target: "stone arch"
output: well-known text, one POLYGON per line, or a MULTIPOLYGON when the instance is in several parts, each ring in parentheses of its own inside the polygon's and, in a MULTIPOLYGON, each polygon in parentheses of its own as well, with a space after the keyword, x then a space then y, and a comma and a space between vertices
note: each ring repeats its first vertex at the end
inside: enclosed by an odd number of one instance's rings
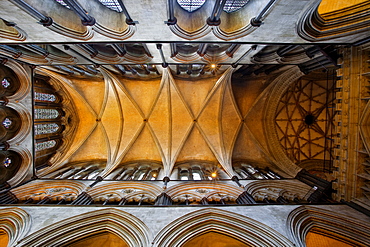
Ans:
MULTIPOLYGON (((0 151, 0 163, 1 161, 0 168, 0 183, 5 183, 11 181, 9 180, 14 180, 23 163, 22 156, 18 153, 12 150, 8 150, 4 151, 0 151)), ((21 174, 23 174, 22 171, 21 174)))
POLYGON ((0 37, 3 38, 12 40, 17 41, 22 41, 26 40, 27 36, 26 32, 24 31, 16 25, 14 26, 9 22, 3 19, 1 19, 0 22, 0 37))
POLYGON ((162 189, 158 186, 154 184, 142 182, 138 182, 130 181, 124 182, 111 182, 100 184, 94 187, 87 191, 89 195, 93 198, 94 201, 103 201, 107 199, 110 201, 120 201, 121 199, 125 199, 129 201, 136 201, 140 197, 144 196, 148 200, 153 203, 157 197, 161 193, 162 189))
POLYGON ((280 196, 287 200, 293 201, 295 197, 299 199, 306 200, 314 191, 311 187, 297 180, 258 180, 247 184, 244 188, 246 192, 252 195, 257 202, 258 195, 264 195, 270 199, 275 200, 280 196))
POLYGON ((275 160, 275 164, 283 171, 289 175, 293 177, 298 173, 301 169, 290 160, 285 153, 281 145, 276 131, 275 130, 274 118, 276 110, 277 109, 279 100, 291 84, 304 75, 297 66, 295 66, 287 70, 280 75, 275 78, 271 83, 271 85, 274 85, 269 94, 271 95, 266 104, 266 107, 264 113, 264 120, 265 118, 264 128, 265 134, 267 138, 268 148, 271 154, 275 160))
POLYGON ((13 60, 7 60, 4 65, 10 69, 16 75, 17 79, 20 82, 19 87, 15 93, 6 97, 8 98, 10 102, 16 102, 25 98, 29 93, 31 85, 30 75, 30 71, 28 70, 20 64, 13 60))
POLYGON ((18 134, 22 124, 21 118, 19 113, 12 108, 7 106, 0 106, 0 119, 1 123, 0 128, 0 142, 6 142, 12 139, 18 134))
MULTIPOLYGON (((25 0, 25 2, 48 17, 51 18, 52 22, 44 25, 47 28, 61 35, 80 40, 88 40, 92 38, 94 34, 91 27, 87 27, 82 24, 80 19, 77 14, 70 10, 62 6, 55 1, 48 1, 47 3, 33 0, 25 0)), ((32 16, 22 5, 17 4, 17 2, 13 1, 18 7, 28 13, 32 16)))
MULTIPOLYGON (((79 117, 75 114, 76 110, 75 106, 73 102, 72 97, 68 91, 67 83, 65 79, 59 75, 42 68, 37 68, 35 71, 38 75, 43 76, 46 78, 50 78, 47 82, 57 93, 61 98, 62 107, 61 108, 64 113, 60 120, 64 127, 63 130, 63 137, 61 138, 62 144, 59 146, 54 155, 51 156, 48 161, 53 165, 60 162, 67 153, 69 153, 65 151, 68 150, 72 144, 72 140, 73 140, 76 133, 79 122, 79 117)), ((38 171, 38 175, 43 176, 50 173, 55 171, 57 169, 51 169, 51 166, 44 169, 38 171)), ((59 165, 62 166, 62 164, 59 165)))
POLYGON ((8 67, 1 64, 0 65, 0 78, 1 82, 0 89, 0 98, 7 97, 14 95, 18 90, 21 84, 17 75, 8 67))
POLYGON ((154 239, 153 246, 181 246, 189 240, 197 236, 211 232, 219 233, 235 239, 250 246, 293 246, 293 244, 285 237, 273 229, 259 222, 244 216, 238 214, 215 208, 206 208, 200 210, 194 211, 175 220, 162 229, 154 239))
POLYGON ((243 191, 243 189, 238 187, 233 184, 219 183, 218 182, 216 187, 215 184, 211 182, 195 182, 193 183, 179 184, 168 187, 166 194, 171 197, 174 202, 183 202, 187 199, 190 202, 196 201, 197 202, 201 202, 202 198, 206 198, 211 201, 220 201, 222 197, 227 201, 235 202, 238 197, 243 191))
POLYGON ((364 39, 369 31, 370 15, 368 9, 369 9, 369 5, 368 1, 346 1, 342 2, 327 0, 322 1, 320 0, 315 0, 302 14, 297 24, 297 32, 303 39, 315 42, 331 39, 335 39, 353 35, 355 39, 359 37, 364 39), (338 14, 339 11, 342 14, 338 14))
POLYGON ((368 101, 363 111, 359 122, 360 132, 361 137, 364 141, 363 142, 365 148, 368 153, 370 152, 370 146, 369 142, 370 138, 370 130, 369 126, 370 120, 370 101, 368 101))
POLYGON ((21 142, 24 141, 31 131, 32 127, 32 117, 29 111, 23 104, 17 103, 10 103, 6 105, 10 108, 15 110, 19 116, 20 127, 17 133, 14 137, 9 140, 9 143, 11 146, 15 144, 16 145, 21 142))
POLYGON ((15 244, 27 234, 29 230, 31 225, 30 218, 29 214, 25 211, 19 208, 8 208, 0 209, 0 230, 4 231, 8 236, 8 245, 9 247, 17 245, 15 244))
POLYGON ((296 246, 302 247, 306 246, 305 241, 307 235, 309 231, 314 229, 318 232, 322 232, 326 236, 332 237, 354 246, 370 246, 370 223, 356 219, 346 215, 341 214, 335 211, 330 211, 323 209, 310 206, 300 206, 292 211, 288 216, 287 223, 287 230, 291 239, 295 242, 296 246))
POLYGON ((62 242, 64 246, 68 246, 68 243, 71 243, 92 235, 107 231, 118 236, 123 240, 131 247, 135 247, 140 246, 144 247, 149 246, 149 228, 138 218, 130 214, 120 210, 112 208, 108 208, 106 209, 98 210, 82 214, 63 220, 52 225, 39 230, 26 237, 20 242, 19 246, 38 246, 38 243, 42 243, 43 246, 59 246, 62 242))
MULTIPOLYGON (((187 40, 193 40, 198 39, 207 35, 211 32, 218 38, 226 41, 238 39, 248 35, 257 29, 257 27, 251 25, 251 20, 255 17, 254 15, 262 10, 268 2, 267 0, 253 1, 246 2, 244 7, 242 7, 236 11, 228 12, 223 9, 220 18, 220 24, 213 25, 207 22, 207 18, 211 15, 213 9, 216 1, 205 1, 204 4, 195 11, 189 11, 179 5, 178 0, 174 6, 174 11, 176 18, 176 22, 169 25, 170 30, 176 35, 187 40)), ((271 11, 271 6, 269 11, 263 15, 263 19, 265 19, 271 11)))
POLYGON ((70 201, 74 200, 78 195, 86 189, 86 185, 80 182, 76 181, 33 181, 25 185, 15 188, 11 191, 19 200, 24 201, 28 199, 32 199, 36 201, 39 201, 47 197, 54 201, 60 200, 61 198, 70 201))
POLYGON ((15 146, 8 149, 9 151, 13 151, 19 155, 21 159, 21 163, 18 170, 17 171, 16 175, 12 176, 7 182, 9 185, 13 186, 18 184, 22 182, 30 173, 30 165, 32 161, 32 157, 31 152, 27 149, 23 148, 19 146, 15 146))

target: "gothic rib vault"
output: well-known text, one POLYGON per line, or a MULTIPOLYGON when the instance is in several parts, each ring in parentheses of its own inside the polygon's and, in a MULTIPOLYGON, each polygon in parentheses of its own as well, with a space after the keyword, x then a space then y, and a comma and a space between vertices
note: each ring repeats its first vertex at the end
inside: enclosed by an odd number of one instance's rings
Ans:
MULTIPOLYGON (((175 163, 190 160, 203 160, 219 163, 229 176, 233 176, 232 160, 244 160, 248 159, 257 163, 267 163, 266 158, 267 153, 259 150, 257 138, 249 128, 249 114, 253 118, 258 118, 249 113, 254 111, 255 102, 249 107, 242 105, 244 116, 237 102, 244 99, 235 100, 232 89, 231 80, 232 67, 218 77, 195 81, 191 82, 179 79, 174 79, 169 69, 163 69, 162 76, 155 80, 147 81, 130 80, 119 77, 106 70, 102 70, 103 78, 99 81, 90 81, 74 79, 63 79, 63 86, 73 97, 76 110, 75 116, 79 119, 74 135, 67 139, 70 144, 68 151, 54 159, 50 168, 43 170, 40 176, 56 170, 65 164, 65 160, 71 163, 76 163, 87 160, 108 160, 105 169, 101 176, 105 176, 114 170, 119 164, 143 160, 152 160, 162 162, 165 176, 170 176, 175 163), (233 156, 235 143, 242 138, 244 143, 249 143, 249 149, 237 149, 238 153, 233 156), (259 153, 258 158, 250 158, 253 151, 259 153)), ((263 122, 259 122, 259 128, 263 128, 263 122)), ((50 71, 45 74, 54 75, 50 71)))

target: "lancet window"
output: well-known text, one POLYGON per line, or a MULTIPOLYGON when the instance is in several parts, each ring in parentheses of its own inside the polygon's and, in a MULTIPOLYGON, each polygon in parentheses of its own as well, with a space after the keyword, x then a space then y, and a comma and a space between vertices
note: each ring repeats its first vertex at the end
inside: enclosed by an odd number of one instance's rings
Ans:
POLYGON ((188 162, 184 162, 182 163, 177 165, 172 176, 173 179, 184 180, 213 180, 223 178, 228 178, 224 171, 215 164, 211 162, 197 161, 192 161, 188 162), (176 173, 177 171, 177 175, 176 177, 176 173))
POLYGON ((62 0, 54 0, 63 6, 69 9, 71 8, 62 0))
POLYGON ((51 102, 55 102, 56 100, 56 96, 54 94, 38 92, 35 92, 34 95, 35 100, 42 101, 51 102))
POLYGON ((35 135, 49 134, 56 133, 59 129, 60 128, 58 124, 56 123, 48 123, 46 124, 36 124, 34 128, 35 130, 35 135))
POLYGON ((99 2, 108 8, 115 11, 120 13, 121 11, 122 13, 122 8, 118 1, 116 0, 99 0, 99 2))
POLYGON ((207 1, 205 0, 177 0, 177 3, 185 10, 191 13, 192 12, 196 11, 198 9, 203 6, 203 4, 207 1))
POLYGON ((159 173, 161 169, 162 165, 156 162, 139 162, 141 163, 136 163, 126 164, 121 166, 115 170, 109 175, 108 175, 107 179, 118 180, 157 180, 159 173))
POLYGON ((53 148, 58 143, 54 140, 51 140, 47 141, 36 143, 35 147, 35 151, 41 151, 47 149, 53 148))
POLYGON ((96 179, 104 169, 104 164, 106 163, 83 163, 85 164, 81 164, 71 165, 60 170, 50 175, 51 178, 60 179, 96 179))
POLYGON ((237 11, 244 7, 249 1, 250 0, 227 0, 224 6, 223 10, 228 13, 236 12, 237 11))
POLYGON ((59 111, 55 109, 39 108, 38 108, 34 110, 35 114, 35 119, 55 119, 59 117, 59 111))
POLYGON ((239 163, 239 162, 235 164, 234 165, 234 171, 238 174, 239 178, 244 179, 281 179, 281 177, 276 173, 267 168, 263 169, 257 168, 249 164, 243 162, 239 163))
POLYGON ((35 138, 36 164, 36 169, 41 169, 46 166, 48 166, 48 161, 56 152, 56 151, 63 142, 62 140, 63 136, 62 133, 65 127, 63 124, 63 118, 64 114, 61 96, 56 91, 50 83, 50 78, 49 77, 36 74, 34 84, 34 130, 35 138))
MULTIPOLYGON (((207 0, 177 0, 177 2, 180 6, 182 8, 188 12, 191 13, 197 10, 203 6, 206 1, 207 0)), ((226 0, 226 1, 224 5, 223 10, 228 13, 236 12, 237 11, 244 7, 249 1, 250 0, 226 0)))

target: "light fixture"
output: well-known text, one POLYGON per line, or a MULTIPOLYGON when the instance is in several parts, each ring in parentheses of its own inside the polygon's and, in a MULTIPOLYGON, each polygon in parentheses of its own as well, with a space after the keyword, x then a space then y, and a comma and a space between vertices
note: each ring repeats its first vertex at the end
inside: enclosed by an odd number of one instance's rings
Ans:
POLYGON ((211 68, 214 68, 212 69, 216 68, 216 64, 211 64, 211 68))
POLYGON ((211 175, 212 178, 216 178, 217 177, 217 173, 215 172, 214 171, 211 175))

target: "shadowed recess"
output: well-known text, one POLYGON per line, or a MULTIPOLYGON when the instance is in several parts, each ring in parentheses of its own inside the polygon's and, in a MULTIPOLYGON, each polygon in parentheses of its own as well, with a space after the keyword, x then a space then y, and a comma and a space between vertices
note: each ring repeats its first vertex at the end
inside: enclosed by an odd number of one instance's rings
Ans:
POLYGON ((186 242, 182 247, 249 247, 249 245, 247 245, 240 241, 228 236, 219 233, 213 232, 210 232, 203 234, 192 239, 186 242))
POLYGON ((98 247, 102 246, 107 247, 128 247, 127 243, 116 235, 112 233, 108 232, 104 232, 95 235, 89 236, 85 238, 78 241, 72 243, 67 246, 72 247, 98 247))

